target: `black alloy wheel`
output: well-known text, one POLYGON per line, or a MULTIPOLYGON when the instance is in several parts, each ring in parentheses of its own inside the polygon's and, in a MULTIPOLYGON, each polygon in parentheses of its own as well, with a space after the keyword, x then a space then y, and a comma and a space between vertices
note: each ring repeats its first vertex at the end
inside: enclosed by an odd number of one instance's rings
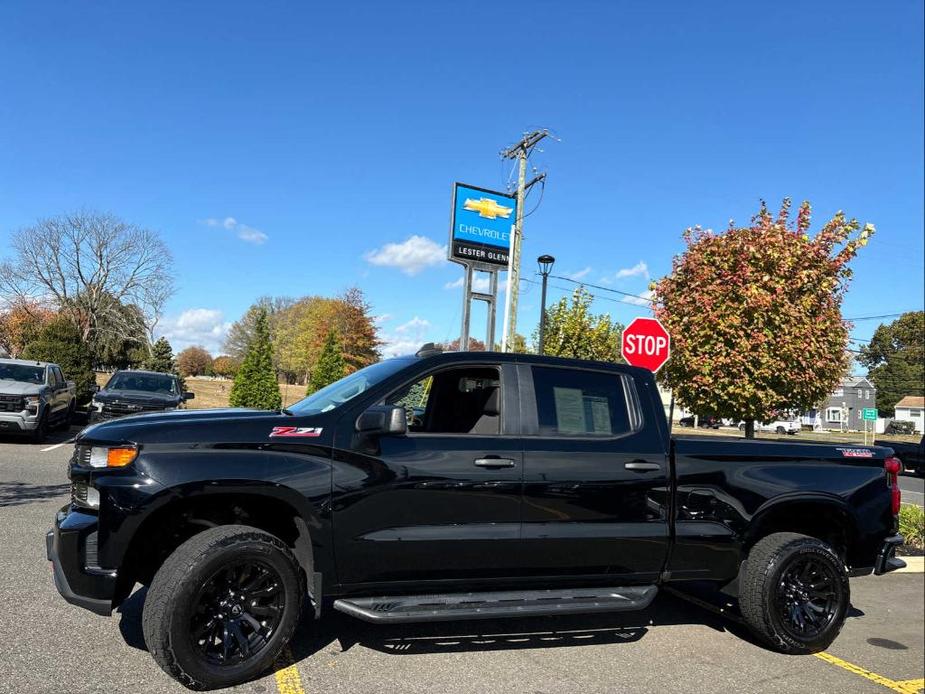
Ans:
POLYGON ((842 592, 836 589, 839 579, 829 564, 817 560, 811 556, 799 556, 787 565, 780 577, 774 596, 775 607, 782 627, 792 636, 801 640, 813 640, 826 631, 837 615, 841 606, 842 592))
POLYGON ((850 589, 848 573, 844 561, 832 547, 818 538, 790 532, 780 532, 763 537, 750 550, 739 579, 739 603, 742 614, 752 631, 773 649, 783 653, 798 654, 816 653, 829 647, 842 628, 850 603, 850 589))
POLYGON ((285 594, 282 587, 282 578, 276 570, 268 564, 258 560, 247 560, 227 565, 219 570, 203 584, 196 599, 190 621, 189 633, 194 646, 207 661, 216 665, 233 665, 258 655, 278 628, 285 609, 285 594))

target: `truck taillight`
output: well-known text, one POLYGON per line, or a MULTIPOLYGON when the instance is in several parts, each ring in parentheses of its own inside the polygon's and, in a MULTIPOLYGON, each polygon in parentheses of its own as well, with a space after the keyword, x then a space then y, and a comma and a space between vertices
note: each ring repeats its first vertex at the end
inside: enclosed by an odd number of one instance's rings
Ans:
POLYGON ((899 514, 901 503, 901 491, 898 480, 898 477, 902 469, 902 464, 900 460, 894 457, 885 458, 884 464, 888 485, 891 490, 891 508, 894 516, 899 514))

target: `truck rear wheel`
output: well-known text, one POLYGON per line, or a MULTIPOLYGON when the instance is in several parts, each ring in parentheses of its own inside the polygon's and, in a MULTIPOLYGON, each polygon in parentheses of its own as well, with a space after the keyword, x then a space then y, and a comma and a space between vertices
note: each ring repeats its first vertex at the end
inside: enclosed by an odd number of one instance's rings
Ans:
POLYGON ((751 629, 774 649, 784 653, 805 654, 818 652, 829 646, 842 628, 850 601, 850 592, 847 572, 842 561, 828 545, 818 539, 795 533, 775 533, 759 541, 752 549, 744 566, 740 586, 740 605, 742 613, 751 629))
POLYGON ((296 561, 286 545, 274 536, 250 526, 228 525, 210 529, 196 535, 174 551, 160 568, 152 581, 143 610, 143 629, 146 645, 159 667, 190 689, 210 689, 229 686, 253 679, 269 668, 291 637, 300 616, 303 590, 296 561))

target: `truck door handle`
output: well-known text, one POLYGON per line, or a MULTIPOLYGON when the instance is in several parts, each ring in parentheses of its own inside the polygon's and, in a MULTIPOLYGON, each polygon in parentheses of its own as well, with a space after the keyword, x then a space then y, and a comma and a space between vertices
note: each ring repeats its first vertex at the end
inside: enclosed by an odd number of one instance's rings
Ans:
POLYGON ((633 471, 657 471, 661 469, 660 465, 656 463, 640 462, 629 462, 624 465, 625 469, 633 471))
POLYGON ((485 458, 479 458, 474 460, 474 466, 489 468, 514 467, 515 465, 515 461, 509 458, 491 457, 487 457, 485 458))

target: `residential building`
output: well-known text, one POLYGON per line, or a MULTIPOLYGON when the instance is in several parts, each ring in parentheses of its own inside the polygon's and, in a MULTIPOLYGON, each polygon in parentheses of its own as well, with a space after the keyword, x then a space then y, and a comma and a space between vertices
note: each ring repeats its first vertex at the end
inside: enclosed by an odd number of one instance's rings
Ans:
POLYGON ((922 433, 925 428, 925 397, 917 396, 905 396, 895 405, 895 415, 893 419, 897 421, 909 421, 913 423, 916 433, 922 433))
POLYGON ((819 407, 805 412, 801 417, 801 423, 814 429, 833 429, 849 431, 860 431, 864 429, 863 410, 867 408, 876 408, 876 388, 869 380, 863 377, 850 376, 843 379, 836 388, 819 407))

